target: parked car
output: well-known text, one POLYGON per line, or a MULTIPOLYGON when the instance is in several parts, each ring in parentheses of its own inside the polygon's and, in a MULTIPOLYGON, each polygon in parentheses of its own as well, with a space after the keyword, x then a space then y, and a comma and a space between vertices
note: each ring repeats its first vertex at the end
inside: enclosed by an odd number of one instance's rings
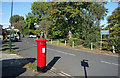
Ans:
POLYGON ((21 38, 18 36, 15 37, 19 40, 21 38))
POLYGON ((14 37, 11 37, 11 41, 18 41, 18 39, 15 35, 14 37))
POLYGON ((30 38, 36 38, 36 35, 29 35, 30 38))
POLYGON ((20 37, 24 37, 25 36, 21 34, 20 37))

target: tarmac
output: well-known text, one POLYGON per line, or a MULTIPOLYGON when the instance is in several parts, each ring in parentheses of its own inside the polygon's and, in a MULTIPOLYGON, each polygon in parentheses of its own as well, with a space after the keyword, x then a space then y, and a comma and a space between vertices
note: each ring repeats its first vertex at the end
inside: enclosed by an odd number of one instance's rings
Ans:
MULTIPOLYGON (((1 51, 0 52, 0 77, 3 78, 7 78, 5 77, 9 78, 8 77, 13 78, 17 78, 21 77, 19 78, 28 77, 43 77, 41 78, 46 77, 52 77, 50 78, 56 77, 54 78, 58 77, 56 78, 60 77, 60 75, 52 70, 53 69, 46 71, 48 72, 42 73, 32 70, 28 69, 27 70, 24 66, 24 65, 30 63, 31 61, 31 63, 35 61, 35 58, 25 58, 19 55, 13 54, 7 54, 1 51)), ((0 50, 2 49, 1 47, 0 50)))

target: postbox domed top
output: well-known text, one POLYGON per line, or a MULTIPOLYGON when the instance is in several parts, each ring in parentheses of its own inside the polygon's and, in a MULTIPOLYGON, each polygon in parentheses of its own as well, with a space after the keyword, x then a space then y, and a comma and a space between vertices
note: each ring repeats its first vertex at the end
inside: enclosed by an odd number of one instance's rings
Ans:
POLYGON ((34 41, 39 42, 46 42, 48 40, 44 39, 37 39, 34 41))

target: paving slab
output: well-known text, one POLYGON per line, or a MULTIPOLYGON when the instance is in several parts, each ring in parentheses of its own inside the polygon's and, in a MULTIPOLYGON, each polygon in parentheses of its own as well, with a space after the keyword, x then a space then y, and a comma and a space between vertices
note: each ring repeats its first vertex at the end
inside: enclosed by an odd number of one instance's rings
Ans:
POLYGON ((24 65, 30 62, 34 62, 35 60, 35 58, 26 58, 19 56, 21 55, 12 54, 8 54, 1 52, 0 51, 0 55, 3 57, 0 57, 0 70, 3 70, 1 71, 2 73, 0 75, 2 77, 9 77, 7 76, 13 77, 17 77, 32 76, 58 76, 58 75, 50 70, 49 70, 45 73, 39 73, 39 72, 24 68, 24 65))

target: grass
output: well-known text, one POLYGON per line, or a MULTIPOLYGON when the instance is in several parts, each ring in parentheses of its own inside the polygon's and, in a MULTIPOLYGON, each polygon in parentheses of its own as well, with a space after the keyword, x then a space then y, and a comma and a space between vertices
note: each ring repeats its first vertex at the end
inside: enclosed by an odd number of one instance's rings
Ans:
POLYGON ((9 49, 8 49, 4 51, 6 52, 4 53, 12 54, 14 54, 21 55, 15 51, 16 50, 11 49, 11 53, 9 49))
POLYGON ((29 63, 24 66, 26 68, 30 69, 31 70, 35 70, 36 71, 37 70, 37 66, 36 62, 32 62, 34 63, 29 63))
POLYGON ((10 54, 14 54, 21 55, 13 49, 12 48, 10 53, 9 45, 4 45, 1 47, 4 47, 2 48, 6 50, 3 52, 10 54))

